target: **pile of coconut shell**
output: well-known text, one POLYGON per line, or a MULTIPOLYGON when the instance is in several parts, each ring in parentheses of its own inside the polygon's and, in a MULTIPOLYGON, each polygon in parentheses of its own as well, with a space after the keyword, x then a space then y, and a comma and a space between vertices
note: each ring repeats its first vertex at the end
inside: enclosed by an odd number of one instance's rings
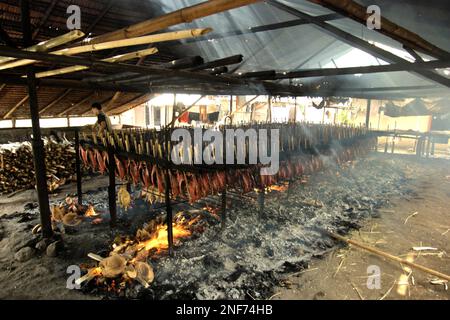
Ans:
MULTIPOLYGON (((136 284, 140 284, 144 288, 149 288, 154 281, 155 275, 151 262, 157 260, 168 253, 167 225, 165 216, 160 215, 139 229, 134 236, 117 236, 107 258, 105 258, 97 254, 91 253, 87 256, 94 261, 96 265, 81 265, 81 267, 87 271, 85 275, 76 281, 77 284, 86 286, 90 281, 90 286, 94 286, 98 288, 102 291, 117 295, 136 284)), ((173 220, 173 230, 174 246, 178 247, 182 245, 182 240, 186 241, 205 231, 208 225, 208 223, 200 211, 191 212, 181 211, 176 214, 173 220)))
MULTIPOLYGON (((5 145, 0 146, 0 194, 9 194, 24 190, 35 188, 35 173, 32 148, 29 142, 24 143, 5 145)), ((45 159, 47 170, 47 178, 49 191, 53 192, 61 186, 73 180, 75 176, 75 157, 76 153, 73 144, 67 143, 56 143, 49 140, 45 142, 45 159)))

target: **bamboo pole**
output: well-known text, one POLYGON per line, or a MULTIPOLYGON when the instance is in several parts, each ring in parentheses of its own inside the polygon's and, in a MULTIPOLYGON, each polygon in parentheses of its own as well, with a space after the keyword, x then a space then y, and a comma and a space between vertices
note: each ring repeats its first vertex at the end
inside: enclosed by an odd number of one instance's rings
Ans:
MULTIPOLYGON (((200 29, 191 29, 158 34, 122 40, 118 40, 96 44, 89 44, 72 48, 68 48, 52 52, 53 55, 59 55, 70 56, 88 52, 92 52, 105 50, 126 47, 162 42, 166 41, 177 40, 196 37, 204 35, 212 31, 212 28, 204 28, 200 29)), ((24 59, 1 65, 0 66, 0 70, 3 70, 32 64, 36 62, 35 60, 24 59)))
MULTIPOLYGON (((45 52, 51 49, 73 41, 82 38, 85 34, 81 31, 75 30, 60 36, 41 42, 36 45, 24 49, 25 51, 36 52, 45 52)), ((0 57, 0 64, 16 60, 15 58, 7 57, 0 57)))
MULTIPOLYGON (((158 52, 158 48, 152 48, 129 53, 124 54, 101 60, 105 62, 122 62, 144 57, 154 54, 158 52)), ((86 66, 73 66, 69 67, 37 73, 35 78, 43 78, 57 75, 61 75, 90 69, 86 66)))
POLYGON ((131 26, 96 37, 91 40, 91 43, 99 43, 107 41, 123 39, 145 35, 165 29, 169 27, 183 23, 189 23, 197 19, 244 6, 259 2, 261 0, 209 0, 196 5, 178 10, 131 26))
POLYGON ((334 233, 324 230, 329 236, 340 241, 344 242, 372 253, 400 263, 432 275, 445 280, 450 281, 450 276, 439 272, 421 265, 416 264, 414 263, 390 254, 386 253, 374 248, 350 239, 347 239, 334 233))

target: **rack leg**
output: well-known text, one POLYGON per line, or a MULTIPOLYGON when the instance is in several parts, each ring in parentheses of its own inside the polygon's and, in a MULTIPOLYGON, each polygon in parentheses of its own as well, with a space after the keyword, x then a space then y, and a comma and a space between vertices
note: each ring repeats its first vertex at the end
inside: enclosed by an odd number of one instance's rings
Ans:
POLYGON ((112 149, 108 149, 109 163, 108 167, 109 175, 109 185, 108 189, 109 207, 111 222, 110 220, 110 225, 112 228, 116 226, 117 220, 116 194, 116 190, 115 171, 116 171, 115 158, 114 153, 112 149))
POLYGON ((173 244, 173 216, 171 200, 170 187, 170 178, 168 170, 166 170, 165 173, 165 197, 166 209, 167 217, 168 237, 168 241, 169 255, 172 256, 174 255, 173 244))
POLYGON ((80 150, 79 136, 79 132, 75 130, 75 140, 76 160, 76 169, 77 189, 78 202, 81 206, 82 204, 82 184, 81 165, 79 149, 80 150))
POLYGON ((225 188, 222 193, 221 210, 221 224, 222 230, 224 230, 226 226, 226 222, 227 214, 226 210, 227 208, 227 192, 225 188))
POLYGON ((260 219, 264 219, 265 217, 264 211, 265 209, 265 193, 264 189, 260 189, 262 190, 259 190, 258 195, 259 217, 260 219))

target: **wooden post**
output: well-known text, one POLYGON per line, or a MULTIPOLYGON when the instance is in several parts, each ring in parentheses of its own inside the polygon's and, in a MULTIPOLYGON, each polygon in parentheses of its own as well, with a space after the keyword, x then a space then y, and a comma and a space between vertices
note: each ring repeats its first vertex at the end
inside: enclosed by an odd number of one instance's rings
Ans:
POLYGON ((371 104, 372 100, 370 99, 368 99, 367 102, 366 119, 366 128, 369 129, 370 129, 370 120, 371 108, 371 104))
POLYGON ((109 202, 110 220, 111 218, 110 224, 111 228, 115 227, 117 222, 117 218, 116 195, 116 189, 115 174, 116 168, 114 151, 110 145, 108 148, 109 165, 108 163, 109 179, 108 196, 109 202))
POLYGON ((165 176, 165 200, 167 217, 168 239, 169 256, 173 256, 173 213, 171 204, 170 183, 169 169, 166 169, 164 174, 165 176))
POLYGON ((75 131, 75 144, 76 158, 75 156, 76 162, 76 168, 77 186, 77 190, 78 202, 81 206, 82 204, 82 179, 81 168, 80 153, 80 149, 79 132, 77 128, 75 131))
MULTIPOLYGON (((43 237, 46 238, 51 238, 53 234, 47 184, 45 159, 44 144, 41 135, 39 120, 39 106, 38 102, 35 75, 33 67, 27 67, 27 78, 29 97, 29 101, 33 132, 32 147, 33 147, 34 163, 39 206, 43 237)), ((32 38, 30 19, 30 5, 29 0, 21 0, 21 13, 24 41, 25 45, 31 45, 31 36, 32 38)))

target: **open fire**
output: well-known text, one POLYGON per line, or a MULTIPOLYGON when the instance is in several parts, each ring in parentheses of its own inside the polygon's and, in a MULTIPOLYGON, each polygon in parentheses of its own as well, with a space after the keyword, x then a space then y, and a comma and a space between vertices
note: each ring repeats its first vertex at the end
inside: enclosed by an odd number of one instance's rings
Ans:
MULTIPOLYGON (((168 228, 162 216, 153 220, 137 231, 134 237, 122 236, 116 238, 112 247, 112 250, 107 258, 102 257, 92 253, 87 256, 99 263, 96 266, 88 269, 86 275, 79 279, 78 284, 86 283, 95 279, 95 285, 109 292, 114 291, 120 291, 135 282, 140 283, 145 289, 154 281, 154 272, 150 261, 158 258, 167 253, 168 249, 168 228)), ((179 212, 174 218, 173 227, 173 237, 175 246, 180 246, 183 240, 188 239, 194 235, 204 232, 206 226, 206 222, 200 212, 196 214, 183 212, 179 212)))

